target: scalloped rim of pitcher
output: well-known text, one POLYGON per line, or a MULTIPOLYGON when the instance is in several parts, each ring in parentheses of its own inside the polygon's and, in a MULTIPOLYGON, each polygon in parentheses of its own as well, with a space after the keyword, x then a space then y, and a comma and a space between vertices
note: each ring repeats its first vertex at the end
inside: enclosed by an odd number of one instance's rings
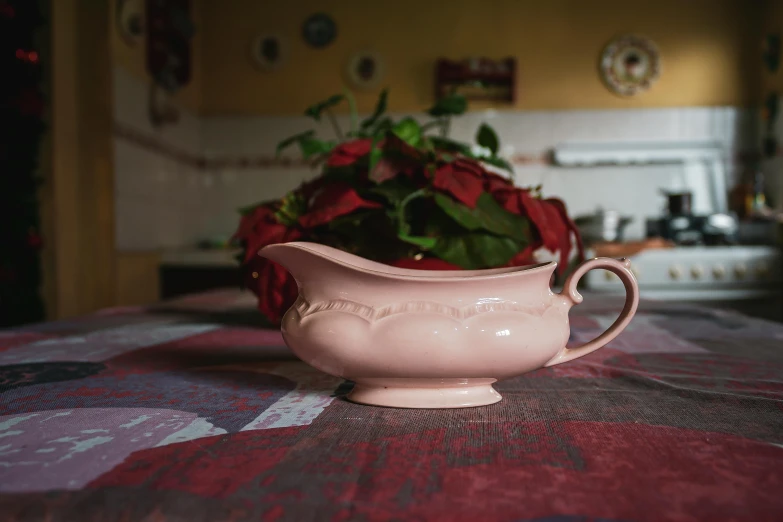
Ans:
POLYGON ((262 248, 259 253, 264 250, 283 246, 296 247, 323 258, 330 260, 340 266, 344 266, 357 271, 391 279, 403 281, 436 282, 450 282, 462 280, 495 280, 525 273, 543 272, 557 268, 557 262, 553 261, 517 267, 507 267, 490 269, 451 271, 418 270, 397 268, 347 253, 327 246, 309 242, 288 242, 269 245, 262 248), (313 248, 309 245, 337 251, 361 260, 370 265, 392 269, 392 271, 378 270, 359 266, 353 263, 344 260, 340 260, 319 249, 313 248), (454 273, 460 275, 448 276, 439 274, 454 273), (395 273, 395 271, 413 272, 407 274, 395 273))

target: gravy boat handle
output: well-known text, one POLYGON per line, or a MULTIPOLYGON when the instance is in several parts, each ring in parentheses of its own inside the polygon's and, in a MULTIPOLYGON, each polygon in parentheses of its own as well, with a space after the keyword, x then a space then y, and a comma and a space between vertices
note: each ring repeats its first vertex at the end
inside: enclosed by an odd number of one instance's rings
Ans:
POLYGON ((639 299, 639 291, 636 279, 630 269, 631 263, 629 259, 596 258, 582 263, 567 279, 560 295, 571 301, 573 305, 580 304, 584 299, 577 290, 577 283, 587 272, 593 269, 605 269, 616 274, 624 284, 626 295, 624 307, 619 316, 609 328, 596 338, 580 346, 572 348, 563 348, 558 354, 545 364, 546 367, 564 363, 588 354, 604 346, 620 334, 628 324, 637 310, 639 299))

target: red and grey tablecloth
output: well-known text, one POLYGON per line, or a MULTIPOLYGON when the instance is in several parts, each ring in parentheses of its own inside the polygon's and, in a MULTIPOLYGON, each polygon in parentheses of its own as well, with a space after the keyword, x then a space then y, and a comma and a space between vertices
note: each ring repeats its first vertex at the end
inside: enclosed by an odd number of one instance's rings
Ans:
MULTIPOLYGON (((766 521, 783 520, 783 325, 744 317, 735 313, 667 303, 645 303, 627 331, 606 348, 570 364, 542 370, 497 385, 505 400, 493 406, 454 410, 397 410, 351 404, 342 398, 351 385, 300 364, 283 345, 279 332, 254 326, 261 321, 247 295, 217 291, 149 308, 114 309, 84 318, 0 331, 0 520, 351 521, 766 521)), ((586 303, 572 311, 572 342, 590 339, 612 322, 620 305, 587 295, 586 303)))

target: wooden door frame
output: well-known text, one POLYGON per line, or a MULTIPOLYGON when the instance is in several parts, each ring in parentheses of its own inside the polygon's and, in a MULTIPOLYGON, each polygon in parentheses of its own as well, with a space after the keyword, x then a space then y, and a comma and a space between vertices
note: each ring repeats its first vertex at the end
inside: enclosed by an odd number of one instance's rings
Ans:
POLYGON ((48 157, 44 162, 44 182, 41 193, 43 231, 45 242, 43 253, 43 289, 49 318, 60 318, 81 315, 115 303, 114 179, 113 154, 113 96, 110 35, 110 3, 104 0, 51 0, 51 113, 48 141, 48 157))

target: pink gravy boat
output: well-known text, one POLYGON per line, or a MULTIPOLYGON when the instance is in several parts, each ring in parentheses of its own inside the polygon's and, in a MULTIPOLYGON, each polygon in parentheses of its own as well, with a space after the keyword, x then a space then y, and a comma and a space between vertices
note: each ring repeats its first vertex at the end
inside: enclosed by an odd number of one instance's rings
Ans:
POLYGON ((611 341, 627 326, 636 311, 640 294, 627 259, 596 258, 582 263, 565 282, 562 294, 553 293, 548 286, 557 264, 553 262, 530 266, 469 271, 422 271, 396 268, 370 261, 330 247, 312 243, 296 242, 266 246, 258 254, 284 266, 298 281, 300 296, 283 318, 282 331, 286 344, 301 360, 326 373, 356 382, 347 398, 356 403, 402 408, 451 408, 487 405, 502 400, 492 383, 538 369, 564 363, 593 352, 611 341), (576 288, 578 280, 589 270, 597 268, 611 271, 621 278, 627 292, 623 311, 611 327, 595 339, 579 347, 565 348, 570 333, 568 310, 583 300, 576 288))

